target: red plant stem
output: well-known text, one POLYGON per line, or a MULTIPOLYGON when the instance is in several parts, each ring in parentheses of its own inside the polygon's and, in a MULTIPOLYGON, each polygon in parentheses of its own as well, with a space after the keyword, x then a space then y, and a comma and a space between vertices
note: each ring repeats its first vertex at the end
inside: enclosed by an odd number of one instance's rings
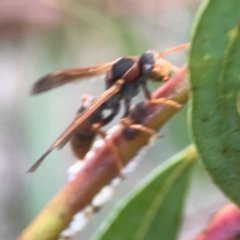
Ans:
MULTIPOLYGON (((118 175, 118 171, 115 160, 115 155, 108 145, 104 144, 101 148, 97 149, 92 157, 86 161, 84 166, 77 174, 74 180, 67 183, 42 211, 37 217, 24 231, 19 237, 18 240, 53 240, 58 239, 60 234, 68 225, 71 221, 74 215, 80 211, 89 204, 95 195, 100 191, 102 187, 108 184, 112 179, 118 175)), ((164 98, 171 99, 181 104, 186 104, 188 97, 188 86, 185 80, 186 76, 186 67, 183 67, 178 73, 167 82, 162 85, 153 95, 154 98, 164 98)), ((128 140, 124 138, 122 132, 123 128, 121 125, 110 137, 111 140, 119 150, 124 166, 132 159, 142 147, 148 144, 150 136, 149 134, 142 132, 132 140, 128 140)), ((178 110, 178 109, 168 105, 157 104, 147 101, 145 103, 146 110, 142 123, 146 126, 156 130, 163 126, 178 110)))
POLYGON ((240 212, 239 208, 235 205, 231 203, 225 206, 212 217, 205 230, 201 233, 195 238, 192 240, 239 240, 240 238, 240 212))

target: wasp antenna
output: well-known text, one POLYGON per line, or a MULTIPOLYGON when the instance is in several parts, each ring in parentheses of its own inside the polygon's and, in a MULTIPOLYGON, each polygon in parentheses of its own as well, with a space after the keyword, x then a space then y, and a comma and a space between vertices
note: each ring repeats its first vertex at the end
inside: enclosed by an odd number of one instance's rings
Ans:
POLYGON ((36 161, 33 165, 27 172, 27 173, 31 173, 35 171, 36 171, 36 170, 40 165, 42 162, 46 157, 52 150, 51 148, 46 152, 44 153, 40 159, 36 161))
POLYGON ((188 42, 187 44, 183 44, 176 47, 175 47, 168 49, 167 50, 163 52, 158 55, 157 59, 161 58, 166 55, 172 52, 183 50, 188 48, 190 44, 188 42))

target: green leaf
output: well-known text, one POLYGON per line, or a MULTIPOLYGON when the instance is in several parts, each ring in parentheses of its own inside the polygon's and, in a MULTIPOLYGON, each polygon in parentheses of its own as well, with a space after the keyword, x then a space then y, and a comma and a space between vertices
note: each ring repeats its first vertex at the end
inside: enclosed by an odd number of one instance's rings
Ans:
POLYGON ((176 239, 181 218, 184 198, 188 184, 190 171, 193 165, 196 153, 195 148, 189 147, 178 154, 164 164, 164 166, 161 165, 150 174, 131 194, 121 201, 114 213, 107 219, 100 230, 97 234, 94 239, 109 240, 125 240, 129 239, 134 240, 141 240, 164 239, 171 240, 176 239))
POLYGON ((196 145, 201 159, 203 163, 215 182, 239 207, 240 205, 240 120, 237 108, 238 93, 240 90, 240 36, 239 32, 240 28, 240 0, 234 0, 228 1, 224 0, 213 0, 206 1, 199 14, 199 17, 195 24, 191 45, 189 60, 189 73, 192 92, 191 108, 190 112, 191 116, 192 138, 196 145))

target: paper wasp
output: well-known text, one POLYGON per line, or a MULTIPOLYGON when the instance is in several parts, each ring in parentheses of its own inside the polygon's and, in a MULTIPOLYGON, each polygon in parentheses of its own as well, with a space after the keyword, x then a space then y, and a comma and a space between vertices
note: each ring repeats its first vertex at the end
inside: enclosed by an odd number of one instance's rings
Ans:
MULTIPOLYGON (((149 79, 160 82, 168 80, 171 76, 171 70, 167 65, 161 66, 161 58, 168 53, 185 49, 190 45, 188 43, 165 51, 160 54, 152 51, 148 51, 142 54, 140 57, 134 56, 117 59, 117 60, 106 64, 89 67, 72 69, 58 70, 44 76, 35 83, 32 89, 32 94, 37 94, 51 89, 83 78, 97 75, 106 72, 106 91, 94 101, 82 112, 76 118, 40 159, 30 168, 28 172, 34 172, 36 169, 48 154, 57 147, 63 146, 73 135, 80 125, 85 123, 90 118, 93 116, 98 115, 98 111, 101 115, 103 110, 108 109, 112 110, 112 115, 107 121, 103 119, 104 121, 98 123, 100 127, 107 124, 117 113, 122 99, 125 105, 125 111, 121 121, 124 121, 128 116, 132 98, 138 94, 140 85, 143 88, 146 98, 152 101, 151 96, 146 84, 149 79)), ((165 101, 159 101, 160 103, 173 105, 174 106, 178 106, 178 104, 167 100, 165 101)))

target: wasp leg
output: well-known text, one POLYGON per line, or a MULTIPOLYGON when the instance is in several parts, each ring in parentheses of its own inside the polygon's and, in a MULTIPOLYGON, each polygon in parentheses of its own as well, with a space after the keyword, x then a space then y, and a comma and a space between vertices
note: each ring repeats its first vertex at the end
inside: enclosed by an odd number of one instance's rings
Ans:
POLYGON ((156 133, 156 131, 141 124, 135 124, 130 121, 132 120, 126 119, 121 119, 121 123, 124 127, 145 132, 155 137, 159 138, 163 138, 163 135, 156 133))
POLYGON ((117 147, 108 139, 106 137, 106 133, 104 131, 100 130, 101 124, 97 123, 96 123, 94 124, 93 125, 93 129, 96 133, 97 134, 101 137, 102 137, 106 144, 111 148, 114 153, 116 157, 115 160, 116 158, 116 163, 118 171, 119 176, 122 180, 123 179, 125 178, 123 174, 122 175, 121 171, 123 168, 122 158, 121 157, 117 147))
POLYGON ((124 102, 125 106, 125 110, 124 114, 121 119, 121 120, 125 121, 124 120, 128 118, 129 114, 130 107, 131 103, 131 99, 125 99, 124 102))
POLYGON ((148 100, 151 100, 152 99, 151 94, 147 87, 146 81, 144 81, 142 85, 143 90, 145 95, 148 100))
POLYGON ((166 105, 171 106, 178 109, 182 107, 182 105, 177 102, 173 100, 169 100, 165 98, 157 98, 159 99, 152 98, 150 101, 155 104, 162 104, 166 105))
POLYGON ((150 93, 147 87, 146 82, 145 82, 142 84, 143 90, 147 99, 153 103, 158 104, 163 104, 171 106, 176 108, 180 108, 183 106, 175 101, 166 99, 167 98, 160 98, 158 99, 152 98, 150 93))
POLYGON ((113 111, 108 115, 110 116, 108 116, 103 119, 102 120, 100 124, 102 125, 100 126, 104 126, 106 125, 113 120, 114 117, 118 114, 120 107, 120 103, 116 103, 118 104, 115 104, 115 106, 113 106, 111 110, 113 111))
POLYGON ((181 108, 182 106, 182 105, 175 101, 166 99, 167 98, 160 98, 156 99, 152 97, 151 96, 151 95, 147 87, 147 84, 144 82, 142 86, 143 86, 143 90, 147 99, 153 103, 159 104, 163 104, 171 106, 177 108, 181 108))
MULTIPOLYGON (((131 101, 129 99, 125 99, 125 112, 122 118, 121 119, 121 124, 127 128, 138 130, 145 132, 151 135, 153 135, 159 138, 162 138, 162 135, 156 133, 155 130, 149 128, 144 126, 145 125, 139 124, 135 124, 128 118, 129 114, 130 105, 131 101)), ((148 90, 146 86, 144 91, 148 94, 150 100, 151 100, 151 96, 149 91, 148 90)))

